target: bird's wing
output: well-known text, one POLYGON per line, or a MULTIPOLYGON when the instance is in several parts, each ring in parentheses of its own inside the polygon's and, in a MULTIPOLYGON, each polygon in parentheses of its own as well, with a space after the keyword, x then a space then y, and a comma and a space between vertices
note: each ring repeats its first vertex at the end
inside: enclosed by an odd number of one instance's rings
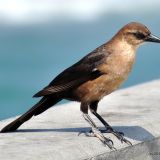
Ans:
POLYGON ((103 74, 99 69, 98 71, 98 66, 103 63, 104 59, 104 54, 101 52, 100 48, 98 48, 86 56, 78 62, 72 66, 68 68, 61 73, 46 87, 42 90, 35 94, 34 97, 39 97, 54 94, 56 93, 69 91, 69 90, 74 88, 89 80, 92 80, 97 78, 103 74))

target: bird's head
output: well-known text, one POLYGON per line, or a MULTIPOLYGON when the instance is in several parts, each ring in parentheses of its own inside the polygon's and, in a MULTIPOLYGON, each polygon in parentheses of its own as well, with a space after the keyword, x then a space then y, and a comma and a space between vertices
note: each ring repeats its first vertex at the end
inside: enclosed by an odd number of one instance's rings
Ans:
POLYGON ((118 34, 122 41, 124 41, 131 45, 136 46, 138 46, 144 42, 153 42, 160 43, 160 38, 157 37, 151 34, 150 30, 144 25, 136 22, 132 22, 128 24, 123 27, 118 33, 118 34))

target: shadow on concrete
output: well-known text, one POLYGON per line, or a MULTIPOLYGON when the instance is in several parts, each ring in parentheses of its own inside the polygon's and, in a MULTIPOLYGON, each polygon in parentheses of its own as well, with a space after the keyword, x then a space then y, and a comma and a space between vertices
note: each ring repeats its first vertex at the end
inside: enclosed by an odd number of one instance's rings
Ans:
MULTIPOLYGON (((113 127, 116 131, 120 131, 124 133, 125 135, 125 137, 131 138, 131 139, 139 141, 145 141, 143 140, 153 139, 154 137, 150 132, 143 128, 139 126, 113 126, 113 127)), ((77 128, 65 128, 49 129, 20 129, 14 132, 78 132, 76 133, 82 132, 86 132, 90 131, 91 128, 87 127, 83 128, 84 127, 81 127, 77 128)), ((99 128, 103 130, 105 128, 99 128)), ((105 134, 107 134, 106 132, 105 134)))

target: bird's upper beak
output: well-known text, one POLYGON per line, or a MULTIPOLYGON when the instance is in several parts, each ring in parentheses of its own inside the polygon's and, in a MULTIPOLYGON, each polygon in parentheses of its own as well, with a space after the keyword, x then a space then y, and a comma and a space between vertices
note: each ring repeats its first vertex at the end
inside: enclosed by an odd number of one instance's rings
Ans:
POLYGON ((144 40, 150 42, 160 43, 160 38, 154 35, 151 34, 144 40))

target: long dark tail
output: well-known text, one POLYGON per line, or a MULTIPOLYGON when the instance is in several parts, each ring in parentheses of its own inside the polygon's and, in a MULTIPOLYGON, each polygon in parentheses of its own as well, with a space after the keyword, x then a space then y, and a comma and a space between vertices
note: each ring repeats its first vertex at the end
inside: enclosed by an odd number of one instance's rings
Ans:
POLYGON ((33 116, 34 116, 38 115, 46 110, 57 103, 61 100, 61 98, 55 97, 43 97, 41 100, 25 113, 21 116, 6 126, 0 131, 1 133, 14 131, 19 127, 25 122, 31 118, 33 116))

